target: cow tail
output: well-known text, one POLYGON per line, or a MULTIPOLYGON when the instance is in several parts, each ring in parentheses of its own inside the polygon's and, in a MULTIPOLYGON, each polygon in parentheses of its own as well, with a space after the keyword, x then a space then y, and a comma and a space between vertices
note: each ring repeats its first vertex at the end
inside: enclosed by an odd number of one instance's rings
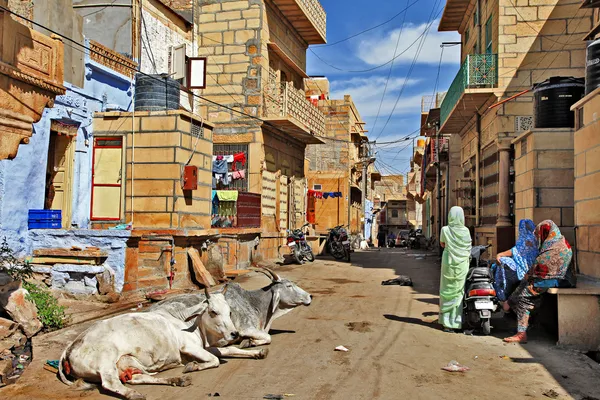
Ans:
MULTIPOLYGON (((67 357, 67 353, 70 349, 71 345, 65 349, 60 358, 58 368, 58 375, 60 380, 65 384, 72 387, 77 390, 88 390, 96 388, 96 385, 90 384, 80 379, 74 382, 69 380, 66 376, 64 372, 64 363, 66 362, 68 363, 67 357)), ((69 371, 67 371, 67 375, 69 375, 69 371)))
POLYGON ((59 379, 65 384, 69 386, 71 386, 75 383, 71 381, 65 376, 63 369, 63 364, 65 361, 67 352, 70 347, 69 345, 63 352, 60 358, 58 367, 58 371, 59 379))

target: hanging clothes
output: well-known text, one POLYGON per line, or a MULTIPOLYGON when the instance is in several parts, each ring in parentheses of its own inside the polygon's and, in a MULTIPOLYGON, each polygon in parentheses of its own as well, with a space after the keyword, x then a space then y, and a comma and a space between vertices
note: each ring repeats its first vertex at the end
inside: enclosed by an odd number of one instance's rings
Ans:
POLYGON ((230 173, 233 180, 236 180, 245 179, 246 170, 238 170, 230 173))
POLYGON ((242 168, 246 168, 245 167, 247 160, 246 155, 244 152, 240 152, 233 155, 233 159, 232 170, 235 171, 237 170, 237 163, 241 163, 242 164, 242 168))
POLYGON ((218 190, 217 192, 216 190, 217 196, 220 202, 235 202, 238 200, 239 192, 236 190, 218 190))
POLYGON ((217 180, 217 183, 221 183, 224 185, 229 185, 228 164, 226 160, 224 160, 222 156, 217 156, 217 159, 213 161, 213 165, 212 169, 213 173, 213 177, 217 180), (221 157, 221 159, 218 158, 221 157))
POLYGON ((217 156, 213 156, 213 162, 219 160, 224 160, 229 163, 232 163, 234 160, 234 156, 232 155, 221 155, 217 156))

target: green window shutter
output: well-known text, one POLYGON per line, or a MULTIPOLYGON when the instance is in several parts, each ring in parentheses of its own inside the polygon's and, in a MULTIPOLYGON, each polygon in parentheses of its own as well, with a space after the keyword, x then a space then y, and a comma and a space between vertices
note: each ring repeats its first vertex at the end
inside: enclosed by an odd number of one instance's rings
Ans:
POLYGON ((487 21, 485 27, 485 45, 486 43, 485 52, 487 54, 491 54, 492 52, 492 45, 493 41, 492 36, 492 16, 490 16, 487 21))

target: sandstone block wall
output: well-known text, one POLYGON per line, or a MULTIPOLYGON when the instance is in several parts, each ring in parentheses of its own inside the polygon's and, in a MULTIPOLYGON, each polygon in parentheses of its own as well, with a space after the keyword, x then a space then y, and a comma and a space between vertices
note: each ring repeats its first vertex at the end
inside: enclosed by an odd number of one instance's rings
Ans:
POLYGON ((199 128, 201 121, 185 111, 136 113, 132 128, 132 114, 116 112, 99 114, 94 120, 96 136, 123 135, 125 144, 125 175, 124 220, 129 221, 133 218, 134 228, 173 228, 206 229, 210 228, 212 173, 212 126, 204 123, 203 137, 197 139, 196 133, 191 133, 191 123, 199 128), (190 165, 198 167, 198 190, 183 192, 181 185, 181 172, 191 155, 190 165))
POLYGON ((600 89, 596 89, 576 105, 577 130, 574 137, 575 171, 575 191, 574 195, 575 207, 575 223, 577 230, 578 263, 581 273, 600 279, 600 89))
POLYGON ((569 241, 573 244, 574 208, 573 190, 574 186, 574 159, 573 154, 574 138, 573 129, 535 129, 520 136, 513 141, 515 152, 514 168, 515 172, 515 226, 523 218, 531 219, 537 224, 547 219, 553 220, 561 229, 569 241))

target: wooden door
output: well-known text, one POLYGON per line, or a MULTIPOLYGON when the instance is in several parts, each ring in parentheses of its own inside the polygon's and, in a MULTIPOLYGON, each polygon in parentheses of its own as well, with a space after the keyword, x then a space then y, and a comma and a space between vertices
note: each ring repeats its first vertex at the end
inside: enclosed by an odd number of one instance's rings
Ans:
POLYGON ((72 198, 72 181, 74 157, 74 144, 73 136, 61 135, 51 131, 50 139, 47 169, 47 179, 46 188, 45 209, 58 210, 62 210, 62 227, 66 229, 70 228, 71 222, 72 198))
POLYGON ((116 221, 121 220, 122 188, 122 137, 99 137, 94 140, 92 179, 92 191, 91 220, 95 220, 116 221))

